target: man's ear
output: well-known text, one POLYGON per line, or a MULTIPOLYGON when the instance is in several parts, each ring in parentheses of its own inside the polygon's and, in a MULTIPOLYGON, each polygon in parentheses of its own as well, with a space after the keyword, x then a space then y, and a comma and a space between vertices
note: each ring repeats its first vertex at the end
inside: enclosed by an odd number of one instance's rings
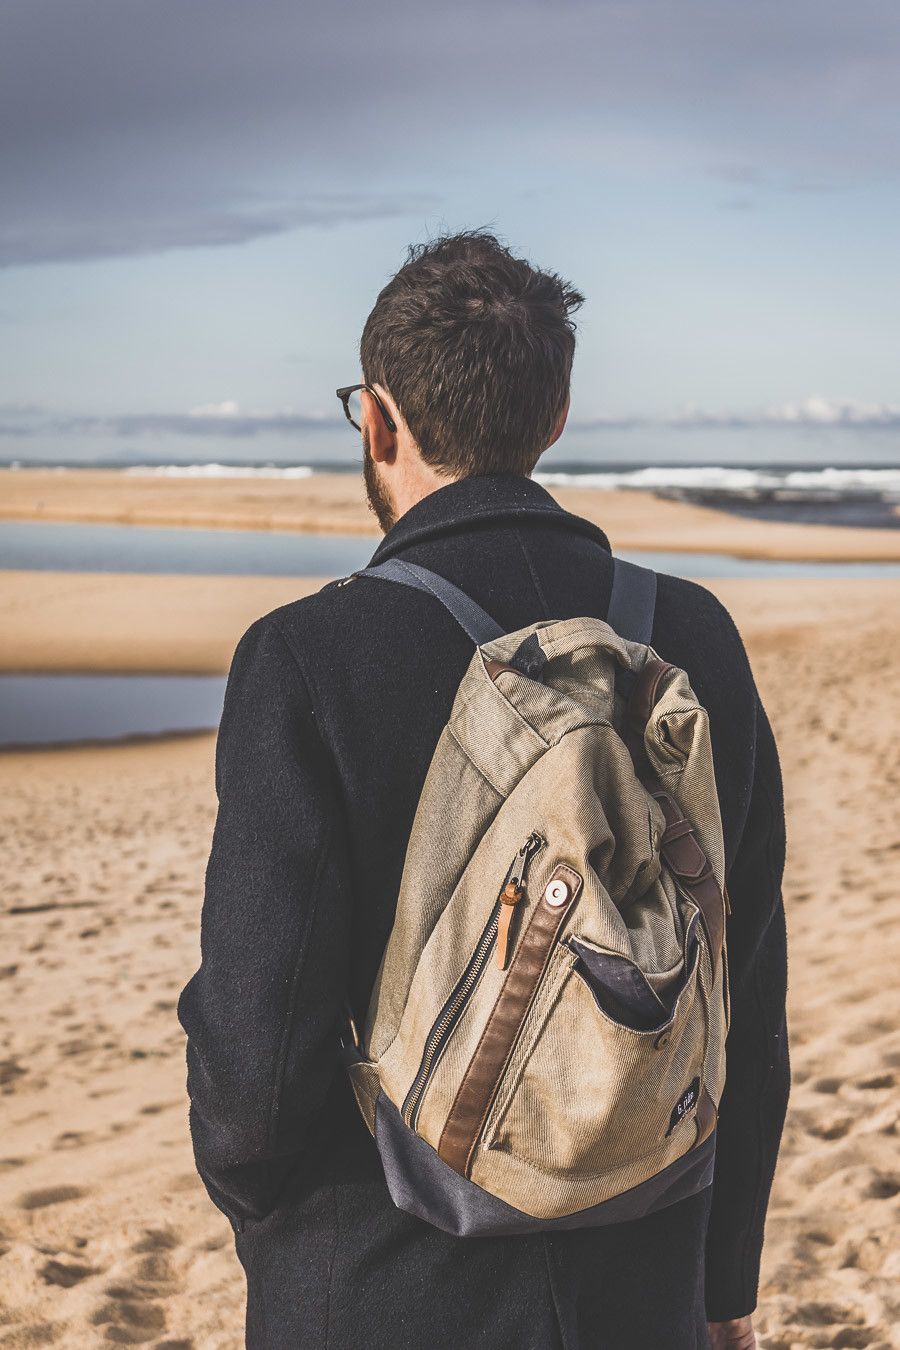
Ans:
MULTIPOLYGON (((373 461, 380 463, 392 463, 396 456, 397 448, 397 434, 389 429, 376 401, 368 391, 364 390, 361 395, 363 427, 367 429, 369 454, 373 461)), ((397 417, 393 404, 381 386, 374 386, 384 404, 397 425, 397 417)))
POLYGON ((561 436, 565 428, 570 406, 570 398, 568 395, 566 401, 545 449, 553 445, 561 436))

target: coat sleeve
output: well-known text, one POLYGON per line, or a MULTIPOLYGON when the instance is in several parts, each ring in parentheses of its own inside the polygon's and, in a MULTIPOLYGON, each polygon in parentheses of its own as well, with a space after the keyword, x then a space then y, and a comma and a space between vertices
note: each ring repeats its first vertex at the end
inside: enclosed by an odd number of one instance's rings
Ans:
POLYGON ((755 1309, 766 1212, 785 1117, 790 1078, 785 1013, 787 967, 785 923, 781 889, 785 848, 782 780, 775 742, 766 714, 757 696, 755 768, 749 809, 741 841, 727 880, 732 907, 727 933, 732 1016, 727 1045, 726 1083, 719 1114, 714 1186, 706 1256, 706 1302, 708 1319, 720 1322, 748 1314, 755 1309))
POLYGON ((231 665, 216 750, 217 817, 207 871, 201 926, 201 965, 180 996, 178 1016, 186 1033, 191 1132, 197 1167, 211 1197, 238 1230, 273 1211, 288 1181, 294 1182, 313 1161, 317 1115, 339 1065, 338 1034, 345 989, 349 899, 345 826, 334 766, 319 734, 306 681, 273 616, 254 623, 239 643, 231 665))

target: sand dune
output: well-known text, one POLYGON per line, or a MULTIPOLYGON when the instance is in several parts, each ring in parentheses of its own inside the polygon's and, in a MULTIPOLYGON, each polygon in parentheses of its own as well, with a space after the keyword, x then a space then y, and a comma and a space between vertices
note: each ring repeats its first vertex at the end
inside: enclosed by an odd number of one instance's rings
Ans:
MULTIPOLYGON (((78 521, 379 535, 375 520, 366 507, 360 475, 323 473, 300 479, 176 478, 101 470, 74 471, 25 469, 0 471, 0 519, 78 521)), ((731 554, 743 557, 824 560, 900 560, 900 531, 758 521, 683 502, 663 499, 638 491, 562 487, 550 489, 562 505, 606 528, 617 549, 687 550, 731 554)))
MULTIPOLYGON (((3 954, 0 963, 0 1347, 55 1346, 76 1350, 113 1343, 200 1350, 236 1350, 241 1345, 242 1281, 228 1226, 208 1202, 193 1172, 187 1135, 182 1038, 175 1019, 175 998, 196 964, 199 903, 213 814, 212 735, 158 743, 0 754, 0 816, 4 849, 3 954)), ((900 772, 895 693, 900 675, 900 612, 887 591, 860 583, 717 582, 742 627, 779 737, 788 789, 790 861, 786 891, 791 935, 790 994, 795 1090, 768 1230, 760 1324, 765 1349, 898 1346, 900 1254, 897 1247, 900 1029, 889 995, 900 960, 896 907, 900 846, 896 813, 900 772)))

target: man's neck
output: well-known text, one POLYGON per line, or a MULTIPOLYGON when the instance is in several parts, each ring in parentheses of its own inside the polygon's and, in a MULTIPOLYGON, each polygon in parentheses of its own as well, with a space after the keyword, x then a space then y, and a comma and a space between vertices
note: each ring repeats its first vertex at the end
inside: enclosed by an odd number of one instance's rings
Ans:
POLYGON ((397 480, 390 483, 391 500, 395 522, 420 501, 439 489, 458 479, 456 475, 440 472, 420 459, 416 462, 396 466, 397 480))

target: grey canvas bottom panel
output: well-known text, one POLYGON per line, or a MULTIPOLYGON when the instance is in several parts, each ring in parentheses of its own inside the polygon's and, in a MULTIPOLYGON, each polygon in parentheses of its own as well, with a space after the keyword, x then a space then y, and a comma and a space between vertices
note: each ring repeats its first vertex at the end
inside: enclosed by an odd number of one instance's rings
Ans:
POLYGON ((392 1200, 397 1207, 455 1236, 491 1236, 601 1226, 636 1219, 680 1201, 708 1187, 712 1183, 715 1151, 715 1132, 697 1148, 691 1150, 654 1177, 598 1205, 555 1219, 539 1219, 515 1209, 451 1169, 426 1142, 407 1127, 396 1107, 382 1093, 377 1100, 375 1136, 392 1200))

